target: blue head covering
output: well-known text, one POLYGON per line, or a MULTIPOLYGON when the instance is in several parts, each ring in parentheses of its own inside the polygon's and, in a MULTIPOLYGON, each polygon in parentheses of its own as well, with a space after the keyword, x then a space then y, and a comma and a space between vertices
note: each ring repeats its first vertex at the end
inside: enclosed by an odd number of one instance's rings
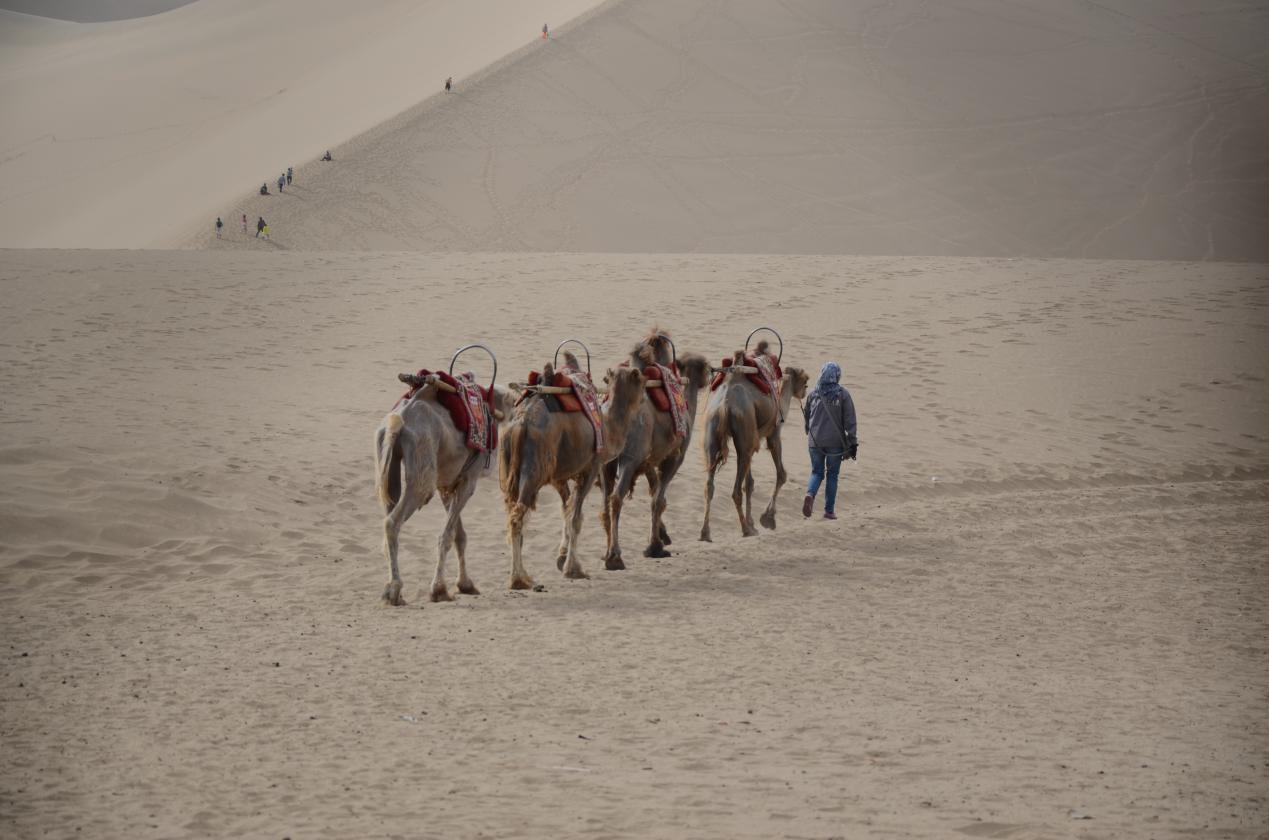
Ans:
POLYGON ((843 389, 840 384, 841 368, 836 362, 825 362, 821 369, 815 391, 826 397, 837 397, 843 389))

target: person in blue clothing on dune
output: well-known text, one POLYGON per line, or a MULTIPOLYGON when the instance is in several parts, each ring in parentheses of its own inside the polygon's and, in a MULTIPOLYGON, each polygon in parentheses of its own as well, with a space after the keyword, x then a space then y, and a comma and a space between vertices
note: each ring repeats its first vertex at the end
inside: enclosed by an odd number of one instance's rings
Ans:
POLYGON ((840 384, 841 368, 835 361, 823 364, 816 387, 807 398, 803 411, 812 471, 802 509, 804 517, 811 517, 816 495, 822 484, 825 490, 824 519, 836 520, 835 505, 840 466, 847 458, 856 459, 858 447, 856 412, 851 394, 840 384))

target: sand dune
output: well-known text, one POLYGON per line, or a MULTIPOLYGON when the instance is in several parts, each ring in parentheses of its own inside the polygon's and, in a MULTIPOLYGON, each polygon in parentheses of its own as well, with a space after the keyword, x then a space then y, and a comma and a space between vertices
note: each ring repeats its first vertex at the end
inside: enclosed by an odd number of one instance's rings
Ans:
MULTIPOLYGON (((678 2, 627 0, 610 6, 566 37, 441 102, 428 104, 342 150, 340 166, 303 172, 302 188, 286 199, 243 198, 223 212, 269 218, 280 248, 373 249, 650 252, 907 254, 1269 260, 1269 10, 1238 3, 1115 2, 1074 4, 980 0, 954 3, 678 2)), ((208 243, 206 223, 186 244, 208 243)))
POLYGON ((280 172, 378 124, 440 90, 446 76, 466 77, 533 40, 544 19, 558 26, 595 5, 598 0, 548 0, 530 5, 514 0, 404 0, 352 5, 338 0, 202 0, 159 15, 113 23, 77 25, 0 11, 0 104, 0 247, 136 247, 171 244, 192 228, 208 225, 222 205, 280 172))
MULTIPOLYGON (((1261 836, 1265 822, 1265 644, 1269 591, 1264 585, 1269 459, 1265 430, 1269 277, 1262 266, 1123 262, 744 256, 133 253, 4 252, 0 368, 0 628, 11 656, 4 668, 0 821, 7 836, 289 836, 820 837, 885 833, 901 836, 1261 836), (703 471, 696 451, 671 494, 672 559, 638 557, 648 515, 642 492, 625 510, 631 571, 604 573, 593 504, 581 536, 591 581, 563 582, 552 569, 558 517, 552 503, 530 518, 529 567, 548 591, 509 594, 501 503, 492 482, 480 486, 467 515, 473 575, 485 594, 446 605, 385 609, 377 602, 386 574, 371 478, 371 431, 401 390, 395 371, 441 363, 452 347, 476 338, 492 342, 509 377, 541 364, 562 335, 588 337, 598 360, 615 360, 652 318, 647 302, 660 300, 681 348, 721 357, 761 321, 784 331, 789 365, 841 358, 861 412, 862 460, 849 464, 844 519, 831 524, 796 515, 806 469, 798 416, 785 432, 792 482, 782 495, 777 531, 741 540, 726 492, 715 507, 714 544, 696 543, 703 471)), ((439 514, 435 505, 407 524, 402 547, 408 597, 427 584, 439 514)), ((768 494, 773 470, 761 457, 757 490, 768 494)))

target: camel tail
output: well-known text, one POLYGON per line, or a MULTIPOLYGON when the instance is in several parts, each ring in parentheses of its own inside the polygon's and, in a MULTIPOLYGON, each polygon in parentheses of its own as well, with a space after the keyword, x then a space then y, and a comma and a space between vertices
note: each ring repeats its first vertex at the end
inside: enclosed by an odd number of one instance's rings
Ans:
POLYGON ((507 430, 499 449, 500 482, 508 509, 519 501, 524 465, 525 444, 529 432, 524 423, 514 423, 507 430))
POLYGON ((731 437, 729 412, 725 409, 714 415, 712 428, 707 427, 706 431, 707 441, 707 468, 715 463, 719 466, 724 465, 728 459, 728 441, 731 437), (711 448, 717 451, 710 452, 711 448))
POLYGON ((401 457, 397 445, 398 439, 404 424, 401 414, 393 413, 388 416, 385 425, 385 429, 378 442, 377 460, 378 464, 377 479, 377 490, 380 501, 388 509, 394 506, 399 492, 394 492, 394 484, 399 490, 399 469, 401 457))

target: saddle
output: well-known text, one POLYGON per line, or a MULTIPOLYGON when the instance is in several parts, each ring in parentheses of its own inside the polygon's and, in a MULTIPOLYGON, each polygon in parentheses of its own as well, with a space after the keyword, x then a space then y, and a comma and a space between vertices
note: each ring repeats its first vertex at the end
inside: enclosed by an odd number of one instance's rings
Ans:
POLYGON ((455 390, 437 389, 437 400, 447 411, 456 428, 463 434, 467 447, 476 451, 489 452, 497 448, 497 425, 494 421, 493 393, 491 388, 484 388, 476 384, 472 373, 465 373, 456 378, 446 372, 421 369, 414 375, 402 374, 400 378, 412 387, 397 402, 397 406, 414 396, 427 385, 426 379, 432 376, 455 390))
POLYGON ((603 419, 598 394, 587 373, 572 367, 567 367, 562 370, 554 372, 550 384, 554 388, 569 388, 569 392, 553 393, 544 393, 532 390, 532 386, 545 385, 539 372, 534 371, 529 374, 527 383, 530 388, 517 401, 517 405, 535 393, 543 400, 549 411, 579 412, 585 416, 593 429, 596 452, 604 452, 603 419))
MULTIPOLYGON (((688 409, 677 363, 673 363, 668 367, 657 365, 645 366, 642 371, 646 381, 648 394, 654 407, 658 412, 671 414, 676 436, 685 438, 690 428, 691 420, 688 416, 688 409)), ((627 367, 629 363, 624 361, 621 367, 627 367)))
MULTIPOLYGON (((745 356, 745 366, 756 367, 759 372, 746 374, 747 378, 764 394, 774 398, 778 395, 779 383, 783 376, 781 368, 775 358, 768 354, 757 355, 749 354, 745 356)), ((716 373, 710 385, 710 390, 714 391, 721 385, 726 375, 724 370, 716 373)), ((733 364, 733 358, 724 358, 721 362, 720 368, 730 368, 733 364)))
MULTIPOLYGON (((582 404, 575 393, 562 393, 558 394, 539 394, 546 403, 549 411, 556 412, 574 413, 583 411, 582 404)), ((541 382, 541 372, 531 371, 527 379, 527 384, 531 386, 548 384, 555 387, 564 388, 573 388, 573 383, 563 372, 556 372, 550 383, 541 382)), ((526 391, 517 399, 517 404, 528 398, 534 392, 526 391)))

